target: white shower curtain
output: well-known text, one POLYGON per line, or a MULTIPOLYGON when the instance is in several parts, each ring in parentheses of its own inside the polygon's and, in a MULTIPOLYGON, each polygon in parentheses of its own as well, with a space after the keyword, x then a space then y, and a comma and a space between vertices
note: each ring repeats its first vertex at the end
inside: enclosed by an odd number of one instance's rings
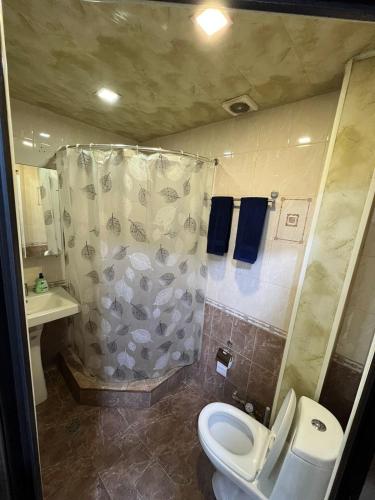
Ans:
POLYGON ((60 197, 66 252, 67 276, 71 291, 82 304, 82 314, 73 321, 73 343, 76 351, 89 371, 104 380, 127 380, 161 376, 173 367, 189 364, 198 358, 200 351, 207 270, 206 263, 206 239, 213 170, 211 162, 173 153, 144 154, 132 149, 96 149, 69 148, 57 153, 56 161, 59 177, 60 197))

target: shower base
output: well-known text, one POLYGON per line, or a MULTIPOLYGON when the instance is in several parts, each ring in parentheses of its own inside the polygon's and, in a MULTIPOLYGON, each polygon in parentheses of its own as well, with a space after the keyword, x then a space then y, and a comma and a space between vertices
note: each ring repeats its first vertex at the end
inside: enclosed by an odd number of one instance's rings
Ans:
POLYGON ((68 349, 59 355, 59 363, 60 369, 74 397, 79 403, 87 405, 111 407, 148 408, 158 401, 164 396, 178 387, 187 378, 189 366, 180 367, 169 371, 165 376, 153 379, 139 380, 120 383, 107 383, 99 380, 95 377, 88 374, 85 370, 78 356, 72 351, 68 349))

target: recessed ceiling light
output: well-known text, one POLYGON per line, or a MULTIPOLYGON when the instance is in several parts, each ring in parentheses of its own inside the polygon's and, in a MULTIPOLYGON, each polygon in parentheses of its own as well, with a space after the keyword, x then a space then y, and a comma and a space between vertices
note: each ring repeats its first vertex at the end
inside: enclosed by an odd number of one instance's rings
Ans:
POLYGON ((232 158, 234 155, 235 154, 231 151, 224 151, 223 156, 226 158, 232 158))
POLYGON ((222 29, 230 23, 232 22, 230 20, 221 10, 213 8, 208 8, 199 13, 195 18, 196 23, 203 29, 208 36, 211 36, 222 29))
POLYGON ((299 144, 303 145, 311 143, 311 137, 307 136, 303 136, 299 138, 298 141, 299 144))
POLYGON ((22 141, 22 143, 24 146, 31 147, 33 146, 33 144, 32 140, 28 139, 26 139, 22 141))
POLYGON ((104 101, 109 103, 112 104, 116 102, 120 97, 120 95, 107 88, 100 88, 96 93, 97 96, 104 101))
POLYGON ((50 138, 50 134, 45 132, 40 132, 39 135, 44 138, 50 138))

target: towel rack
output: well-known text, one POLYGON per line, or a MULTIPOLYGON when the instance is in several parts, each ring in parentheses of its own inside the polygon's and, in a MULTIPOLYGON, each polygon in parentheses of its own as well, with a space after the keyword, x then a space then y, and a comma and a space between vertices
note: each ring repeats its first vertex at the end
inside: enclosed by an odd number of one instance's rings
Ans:
MULTIPOLYGON (((279 194, 278 192, 274 191, 272 191, 271 194, 271 198, 268 199, 268 203, 271 209, 271 210, 275 210, 276 206, 276 199, 278 198, 279 194)), ((236 205, 235 203, 233 206, 233 208, 238 209, 240 208, 240 203, 236 205)), ((241 200, 241 198, 234 198, 234 202, 240 202, 241 200)))
MULTIPOLYGON (((270 196, 272 197, 268 199, 268 203, 271 208, 271 210, 275 210, 276 206, 276 200, 278 197, 280 192, 272 191, 270 196)), ((241 198, 233 198, 234 202, 240 202, 241 200, 241 198)), ((234 203, 233 208, 238 209, 240 208, 240 204, 235 205, 234 203)))

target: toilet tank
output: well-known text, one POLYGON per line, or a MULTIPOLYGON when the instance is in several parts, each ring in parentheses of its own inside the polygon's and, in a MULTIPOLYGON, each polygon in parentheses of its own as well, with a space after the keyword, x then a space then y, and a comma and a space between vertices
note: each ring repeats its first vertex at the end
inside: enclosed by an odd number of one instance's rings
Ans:
POLYGON ((291 431, 288 444, 285 450, 284 458, 270 497, 271 500, 323 500, 340 447, 343 437, 343 431, 337 419, 325 408, 315 401, 303 396, 299 400, 295 419, 291 431))

